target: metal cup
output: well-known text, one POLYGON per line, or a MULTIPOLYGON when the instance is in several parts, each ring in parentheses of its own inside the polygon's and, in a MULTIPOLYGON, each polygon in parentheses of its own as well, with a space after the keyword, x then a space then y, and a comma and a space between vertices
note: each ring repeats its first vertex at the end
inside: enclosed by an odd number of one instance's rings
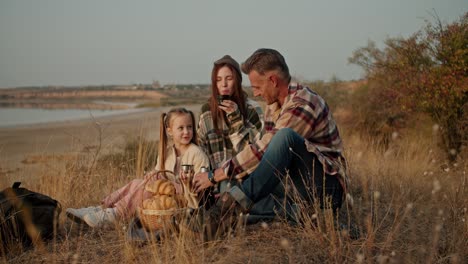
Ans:
POLYGON ((194 175, 194 170, 193 168, 194 166, 190 164, 182 164, 181 167, 181 174, 182 174, 184 178, 189 179, 193 177, 194 175))
POLYGON ((185 173, 192 173, 193 171, 193 165, 189 164, 182 164, 181 167, 182 172, 185 173))

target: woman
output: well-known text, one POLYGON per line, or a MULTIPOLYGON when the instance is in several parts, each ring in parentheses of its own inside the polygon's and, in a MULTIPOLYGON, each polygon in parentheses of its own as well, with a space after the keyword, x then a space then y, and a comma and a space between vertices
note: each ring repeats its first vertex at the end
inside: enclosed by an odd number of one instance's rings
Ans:
MULTIPOLYGON (((227 55, 214 62, 211 77, 211 85, 212 93, 208 102, 202 106, 197 132, 199 145, 209 157, 212 171, 222 166, 225 161, 230 159, 245 147, 254 142, 261 137, 263 126, 263 112, 258 103, 247 98, 247 94, 242 90, 242 77, 239 65, 231 56, 227 55)), ((271 204, 265 204, 270 201, 265 201, 265 203, 260 202, 252 208, 249 222, 259 219, 265 219, 265 216, 270 216, 274 215, 271 204)), ((230 183, 224 181, 216 184, 214 193, 226 191, 230 183)))

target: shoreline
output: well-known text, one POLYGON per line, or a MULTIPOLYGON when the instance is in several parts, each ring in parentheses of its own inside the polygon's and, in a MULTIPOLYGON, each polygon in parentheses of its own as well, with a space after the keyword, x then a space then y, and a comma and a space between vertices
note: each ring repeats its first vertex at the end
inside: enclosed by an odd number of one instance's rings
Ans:
MULTIPOLYGON (((88 116, 77 115, 73 117, 69 117, 69 118, 65 120, 60 117, 57 118, 57 120, 53 120, 53 117, 48 120, 33 122, 26 121, 25 123, 16 123, 4 125, 0 123, 0 129, 7 128, 17 128, 34 127, 38 127, 42 125, 47 126, 54 124, 67 123, 71 122, 88 121, 95 120, 108 117, 138 113, 148 111, 153 111, 155 108, 127 108, 129 109, 114 110, 113 112, 103 113, 94 113, 94 117, 92 111, 98 111, 101 109, 96 109, 88 110, 88 116)), ((75 110, 81 110, 79 109, 72 109, 75 110)), ((44 110, 49 110, 48 108, 44 110)))
MULTIPOLYGON (((150 140, 159 140, 159 119, 161 114, 176 106, 166 106, 168 107, 151 108, 133 113, 118 114, 109 116, 98 117, 93 119, 83 119, 23 125, 11 127, 0 127, 0 176, 21 176, 34 171, 34 166, 39 164, 33 160, 43 157, 88 151, 95 149, 98 145, 102 146, 103 151, 112 151, 121 147, 129 138, 141 137, 150 140)), ((196 119, 198 119, 201 104, 192 104, 184 107, 194 112, 196 119)))

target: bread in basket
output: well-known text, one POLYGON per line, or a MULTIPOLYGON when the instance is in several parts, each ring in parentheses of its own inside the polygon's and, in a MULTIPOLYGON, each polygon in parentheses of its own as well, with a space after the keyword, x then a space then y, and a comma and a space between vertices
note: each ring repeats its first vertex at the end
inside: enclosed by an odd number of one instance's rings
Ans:
POLYGON ((175 188, 172 182, 166 179, 159 179, 155 181, 148 182, 145 187, 145 191, 149 192, 153 195, 150 198, 143 200, 142 205, 137 210, 138 215, 143 226, 150 231, 161 229, 166 225, 172 224, 175 216, 185 211, 187 203, 186 199, 181 195, 176 194, 175 188))

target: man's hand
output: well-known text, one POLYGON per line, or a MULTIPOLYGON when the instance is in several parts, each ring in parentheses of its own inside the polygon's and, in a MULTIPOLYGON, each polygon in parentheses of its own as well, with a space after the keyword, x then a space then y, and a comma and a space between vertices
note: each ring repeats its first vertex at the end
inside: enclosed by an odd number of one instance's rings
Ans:
MULTIPOLYGON (((214 184, 210 182, 208 178, 208 172, 199 172, 201 173, 197 173, 194 177, 193 184, 194 182, 195 190, 196 192, 200 192, 205 189, 213 185, 214 184)), ((217 183, 228 178, 223 169, 219 168, 214 171, 214 175, 213 176, 217 183)))
POLYGON ((195 174, 193 181, 194 185, 194 188, 197 193, 213 185, 209 180, 208 177, 208 172, 202 172, 195 174))

